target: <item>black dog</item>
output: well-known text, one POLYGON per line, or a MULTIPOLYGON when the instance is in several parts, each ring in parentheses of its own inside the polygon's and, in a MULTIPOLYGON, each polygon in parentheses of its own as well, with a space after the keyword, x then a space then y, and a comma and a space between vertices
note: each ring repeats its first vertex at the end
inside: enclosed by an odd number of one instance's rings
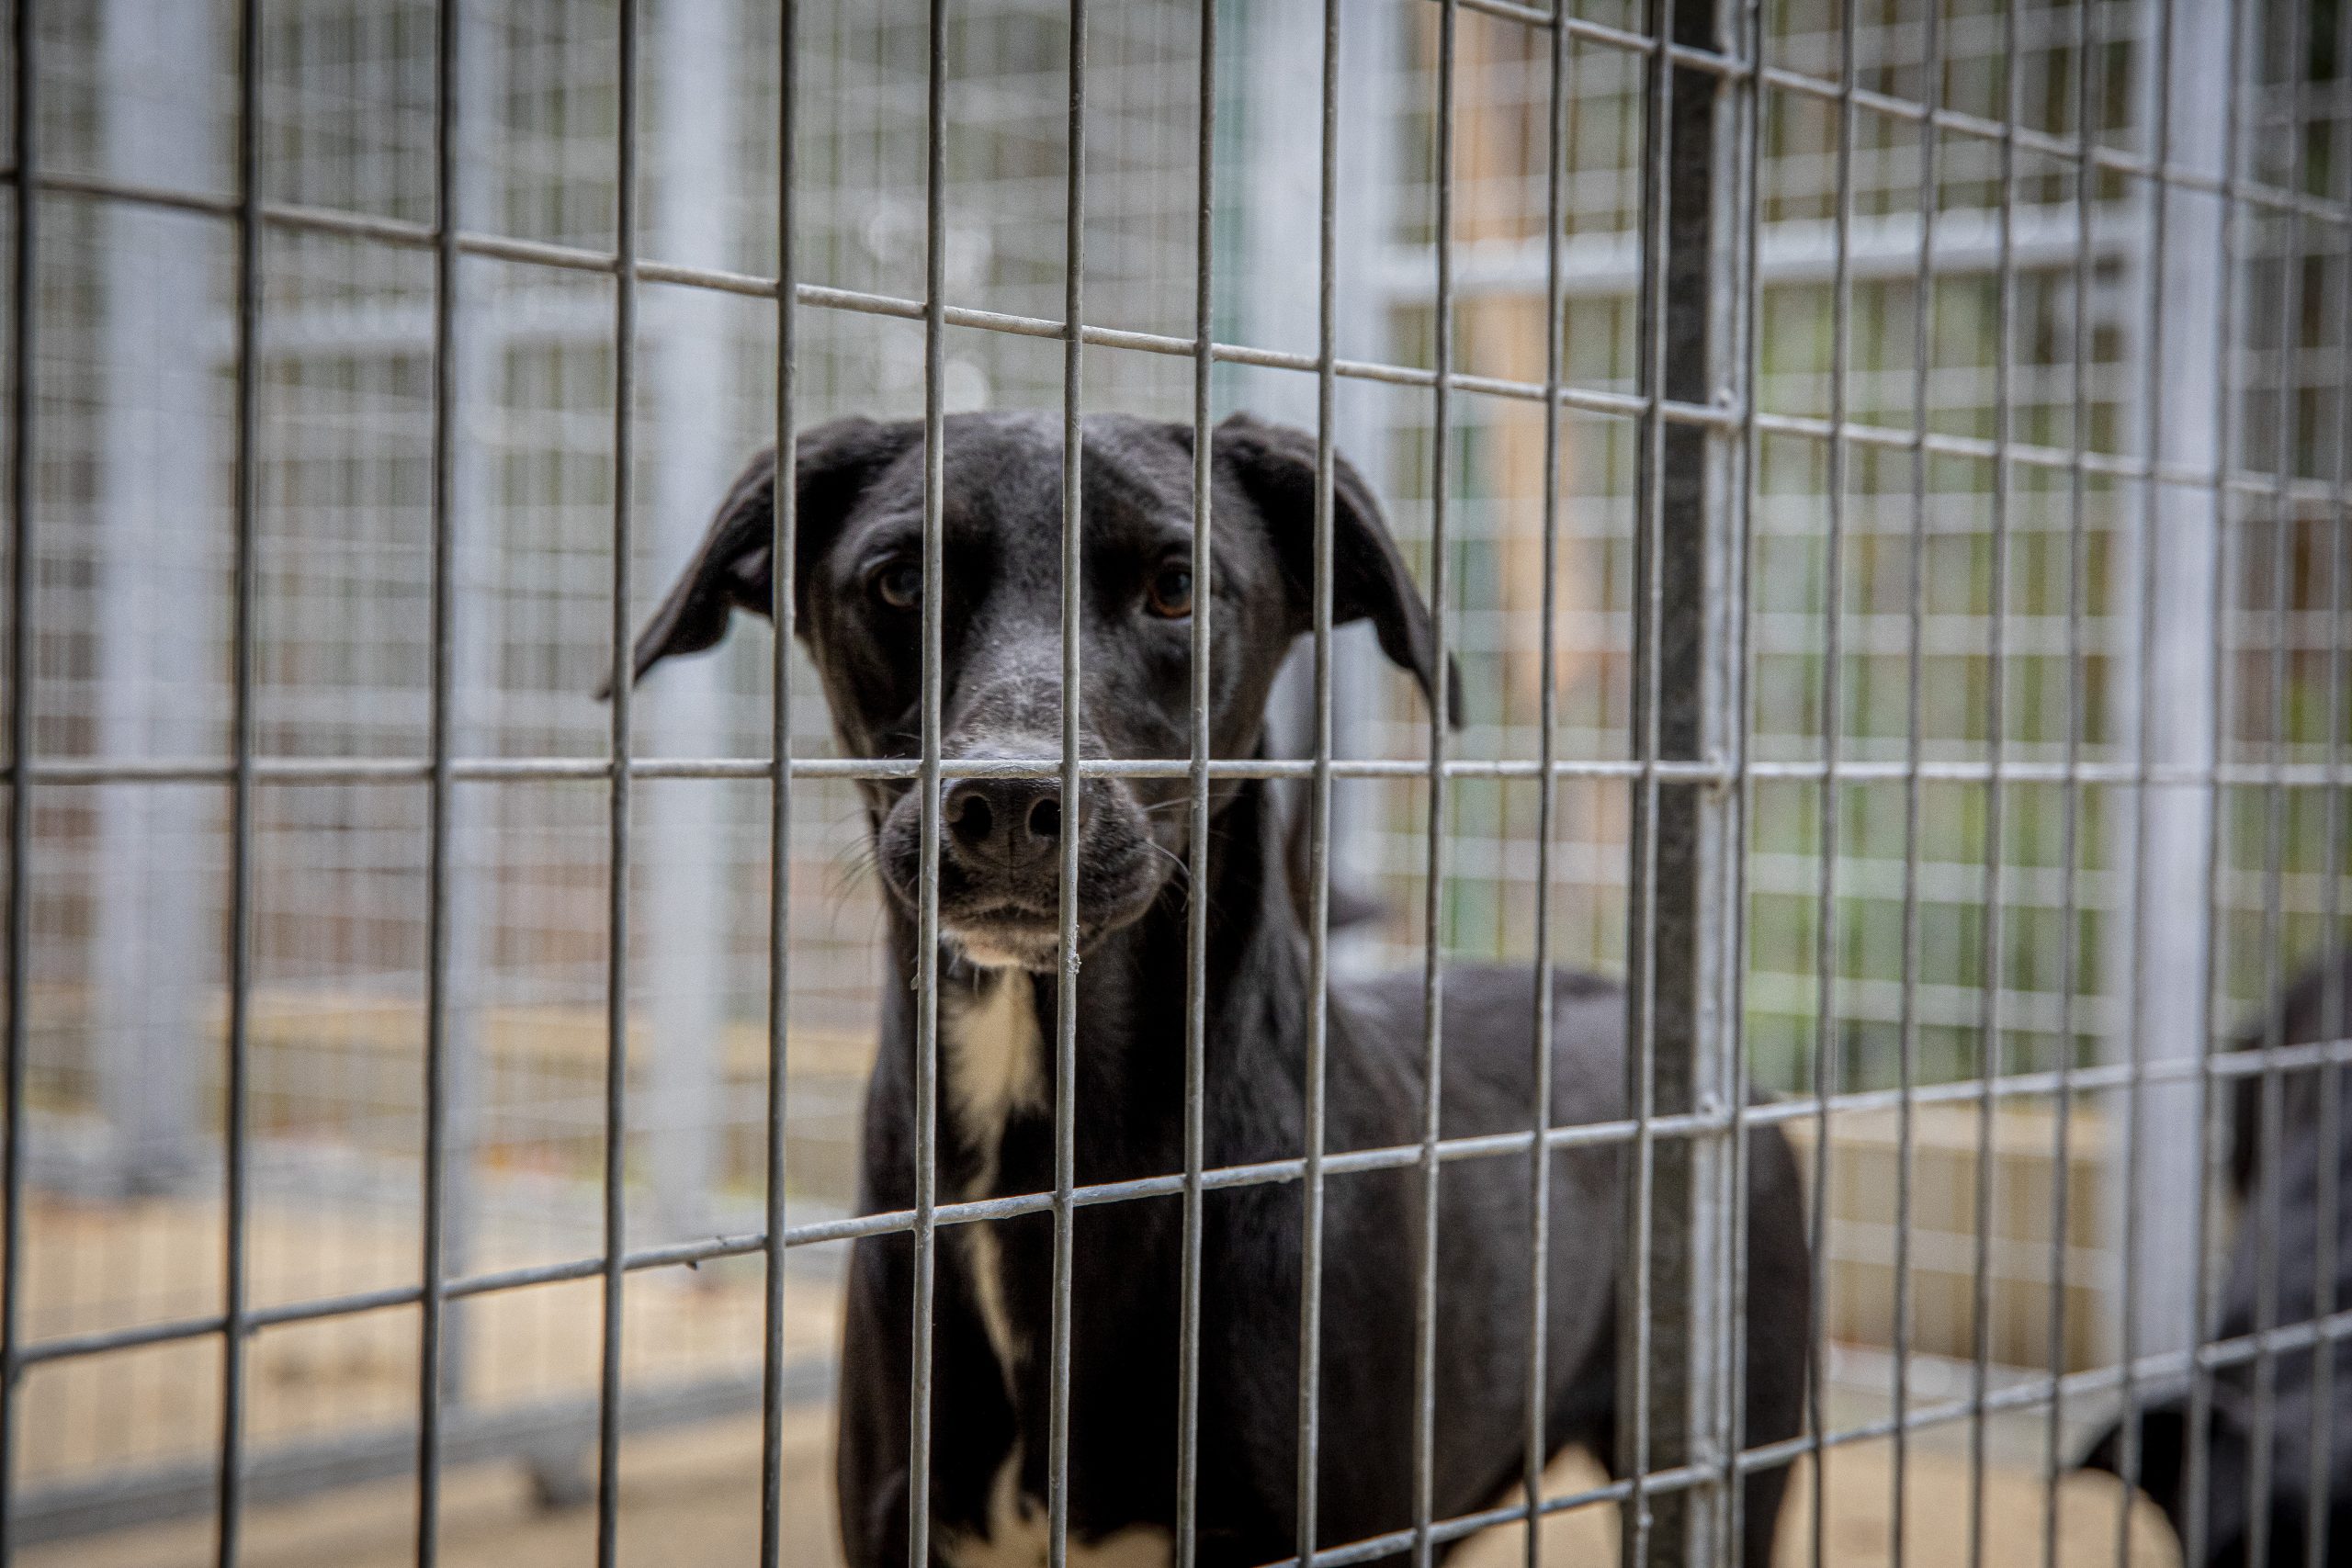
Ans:
MULTIPOLYGON (((944 1200, 1050 1190, 1058 833, 1081 833, 1075 1172, 1081 1184, 1160 1175, 1182 1168, 1187 784, 1182 780, 1090 780, 1074 811, 1051 780, 951 780, 942 800, 939 1190, 944 1200)), ((1159 759, 1188 755, 1189 617, 1196 592, 1212 602, 1215 754, 1259 755, 1269 685, 1310 616, 1314 445, 1305 434, 1236 416, 1215 432, 1214 582, 1191 581, 1192 430, 1106 416, 1087 421, 1083 457, 1084 746, 1089 755, 1159 759)), ((977 414, 946 422, 943 716, 946 757, 1053 757, 1059 753, 1060 427, 1054 419, 977 414)), ((942 1233, 936 1289, 931 1558, 947 1565, 1044 1562, 1052 1220, 1034 1215, 942 1233)), ((1069 1408, 1070 1562, 1166 1563, 1175 1507, 1181 1206, 1170 1198, 1077 1210, 1069 1408)), ((797 451, 795 611, 846 753, 906 758, 919 752, 922 428, 847 419, 808 434, 797 451)), ((1215 1190, 1205 1201, 1197 1517, 1202 1563, 1259 1563, 1294 1551, 1303 1199, 1295 1183, 1215 1190)), ((1298 1156, 1304 1146, 1308 957, 1265 786, 1229 779, 1216 785, 1208 868, 1206 1161, 1213 1167, 1298 1156)), ((1329 1179, 1325 1223, 1318 1542, 1334 1543, 1406 1526, 1411 1518, 1419 1173, 1393 1170, 1329 1179)), ((1436 1507, 1441 1517, 1493 1504, 1521 1472, 1528 1325, 1529 1168, 1517 1156, 1449 1163, 1442 1183, 1436 1507)), ((912 1244, 899 1234, 855 1245, 842 1365, 837 1483, 848 1560, 863 1568, 907 1561, 912 1244)), ((1545 1416, 1550 1445, 1611 1450, 1619 1152, 1589 1149, 1555 1156, 1545 1416)), ((865 786, 899 986, 888 987, 865 1121, 863 1203, 870 1213, 912 1206, 918 795, 905 780, 865 786)), ((1797 1432, 1810 1311, 1794 1162, 1777 1134, 1753 1139, 1747 1432, 1758 1443, 1797 1432)), ((1411 1144, 1422 1115, 1418 979, 1332 989, 1329 1039, 1329 1148, 1411 1144)), ((1525 969, 1460 967, 1447 975, 1442 1126, 1450 1137, 1526 1128, 1535 998, 1525 969)), ((771 463, 758 458, 736 483, 705 543, 638 646, 637 670, 718 641, 732 609, 770 606, 771 463)), ((1364 483, 1341 463, 1333 520, 1334 618, 1371 620, 1385 654, 1430 688, 1438 677, 1428 615, 1364 483)), ((1593 977, 1557 979, 1554 1123, 1622 1115, 1623 994, 1593 977)), ((1747 1482, 1746 1562, 1766 1562, 1785 1475, 1773 1471, 1747 1482)))
MULTIPOLYGON (((2224 1568, 2249 1561, 2257 1507, 2267 1529, 2269 1562, 2301 1565, 2324 1512, 2330 1563, 2352 1563, 2352 1339, 2338 1336, 2321 1357, 2308 1345, 2280 1349, 2273 1355, 2267 1430, 2257 1421, 2256 1367, 2242 1359, 2215 1370, 2206 1427, 2205 1553, 2191 1568, 2224 1568), (2260 1500, 2252 1495, 2256 1445, 2268 1443, 2267 1484, 2260 1500)), ((2352 1308, 2352 1067, 2339 1069, 2334 1139, 2325 1136, 2322 1095, 2329 1076, 2319 1066, 2279 1069, 2279 1139, 2271 1159, 2261 1158, 2260 1080, 2242 1078, 2233 1100, 2232 1185, 2242 1213, 2230 1258, 2217 1337, 2234 1339, 2259 1327, 2263 1229, 2271 1226, 2276 1294, 2271 1327, 2308 1323, 2320 1314, 2324 1179, 2332 1165, 2338 1194, 2333 1223, 2332 1309, 2352 1308)), ((2121 1473, 2124 1419, 2138 1421, 2140 1483, 2186 1537, 2190 1500, 2191 1390, 2181 1381, 2151 1393, 2097 1440, 2084 1464, 2121 1473)), ((2302 976, 2281 998, 2275 1019, 2278 1043, 2292 1046, 2344 1038, 2352 1025, 2352 952, 2302 976), (2336 985, 2338 1017, 2328 1018, 2330 978, 2336 985)), ((2272 1024, 2243 1031, 2237 1049, 2259 1048, 2272 1024)))

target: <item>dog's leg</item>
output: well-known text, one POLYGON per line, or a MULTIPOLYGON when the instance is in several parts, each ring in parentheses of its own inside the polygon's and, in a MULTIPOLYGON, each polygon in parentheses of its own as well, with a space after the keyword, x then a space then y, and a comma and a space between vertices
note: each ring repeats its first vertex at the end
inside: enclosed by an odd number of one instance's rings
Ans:
MULTIPOLYGON (((1775 1128, 1753 1134, 1750 1148, 1750 1224, 1747 1244, 1748 1309, 1742 1443, 1748 1448, 1784 1441, 1803 1432, 1811 1332, 1810 1269, 1794 1155, 1775 1128)), ((1551 1419, 1554 1452, 1570 1441, 1589 1441, 1611 1480, 1623 1480, 1614 1435, 1623 1409, 1614 1389, 1616 1336, 1612 1315, 1589 1359, 1566 1385, 1571 1393, 1556 1404, 1551 1419)), ((1791 1470, 1786 1463, 1749 1473, 1742 1485, 1741 1561, 1748 1568, 1770 1568, 1791 1470)))
MULTIPOLYGON (((1753 1447, 1796 1438, 1804 1429, 1808 1363, 1813 1342, 1810 1263, 1800 1180, 1793 1151, 1776 1127, 1753 1133, 1749 1147, 1750 1221, 1748 1249, 1745 1446, 1753 1447)), ((1752 1472, 1746 1482, 1743 1504, 1743 1561, 1752 1568, 1770 1568, 1781 1506, 1792 1472, 1786 1465, 1752 1472)))
POLYGON ((908 1557, 908 1353, 910 1325, 910 1245, 904 1236, 865 1238, 854 1244, 844 1305, 845 1319, 837 1416, 836 1493, 844 1557, 852 1568, 901 1568, 908 1557))
POLYGON ((1790 1469, 1784 1465, 1751 1472, 1744 1483, 1741 1562, 1748 1568, 1771 1568, 1781 1510, 1790 1477, 1790 1469))
MULTIPOLYGON (((1747 1379, 1745 1445, 1750 1448, 1795 1437, 1803 1430, 1806 1365, 1802 1346, 1791 1350, 1766 1344, 1770 1333, 1751 1330, 1747 1379)), ((1743 1562, 1749 1568, 1770 1568, 1781 1506, 1791 1477, 1791 1466, 1785 1463, 1750 1472, 1744 1482, 1742 1504, 1743 1562)))

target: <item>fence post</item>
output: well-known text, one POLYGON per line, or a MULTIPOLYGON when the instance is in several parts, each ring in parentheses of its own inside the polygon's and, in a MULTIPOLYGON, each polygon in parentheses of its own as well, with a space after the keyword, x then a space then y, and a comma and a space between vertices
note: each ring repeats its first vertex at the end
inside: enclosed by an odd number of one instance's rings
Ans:
MULTIPOLYGON (((510 345, 509 315, 486 299, 498 280, 486 266, 469 271, 461 260, 456 299, 455 428, 451 453, 450 747, 457 757, 491 751, 497 728, 500 616, 495 605, 500 493, 497 461, 487 438, 505 393, 501 374, 510 345)), ((495 1076, 484 1070, 483 1054, 495 964, 486 943, 494 928, 499 834, 496 803, 478 787, 453 789, 445 808, 447 853, 443 1038, 445 1096, 442 1265, 447 1278, 469 1273, 476 1265, 482 1215, 477 1167, 494 1112, 485 1098, 495 1076)), ((466 130, 497 124, 505 80, 503 28, 479 5, 458 9, 459 50, 458 122, 462 148, 466 130)), ((441 1344, 443 1396, 453 1404, 463 1398, 468 1379, 473 1304, 458 1300, 447 1306, 441 1344)), ((494 211, 501 183, 491 159, 458 159, 457 221, 494 211)))
MULTIPOLYGON (((2134 690, 2115 709, 2138 730, 2132 750, 2144 768, 2201 774, 2215 766, 2212 671, 2220 646, 2210 572, 2216 545, 2212 496, 2205 480, 2153 479, 2154 502, 2141 513, 2154 533, 2127 528, 2118 563, 2119 600, 2154 620, 2145 643, 2134 626, 2129 646, 2146 649, 2147 667, 2131 671, 2154 698, 2143 705, 2134 690), (2142 551, 2154 551, 2152 600, 2140 605, 2142 551)), ((2215 821, 2213 791, 2173 784, 2137 791, 2144 824, 2119 823, 2146 846, 2134 890, 2136 915, 2117 935, 2125 962, 2116 973, 2137 978, 2138 1061, 2144 1066, 2177 1066, 2200 1056, 2210 1021, 2202 989, 2208 932, 2206 864, 2215 821)), ((2109 1224, 2126 1225, 2125 1203, 2138 1210, 2122 1285, 2125 1346, 2140 1356, 2183 1349, 2190 1343, 2200 1262, 2185 1216, 2195 1210, 2201 1150, 2198 1086, 2182 1079, 2143 1088, 2135 1158, 2120 1181, 2109 1224)), ((2143 367, 2158 445, 2149 458, 2173 474, 2203 475, 2224 458, 2216 443, 2218 400, 2223 393, 2218 327, 2220 206, 2213 197, 2167 192, 2162 297, 2148 302, 2162 316, 2162 362, 2143 367)), ((2154 82, 2143 67, 2142 123, 2154 124, 2154 93, 2171 96, 2170 166, 2219 177, 2230 8, 2190 6, 2174 11, 2169 82, 2154 82)), ((2155 10, 2170 0, 2151 0, 2143 39, 2156 33, 2155 10)), ((2117 1040, 2114 1054, 2128 1060, 2135 1042, 2117 1040)))
MULTIPOLYGON (((205 350, 228 333, 206 265, 213 234, 185 216, 113 204, 103 210, 105 307, 96 342, 108 386, 96 492, 94 706, 102 754, 110 758, 211 756, 222 748, 220 695, 210 681, 223 631, 213 587, 226 534, 218 513, 187 501, 214 494, 222 460, 219 390, 205 350)), ((170 1191, 198 1173, 201 1081, 219 999, 206 989, 219 891, 206 869, 206 834, 218 822, 218 798, 204 789, 118 784, 96 789, 96 927, 89 946, 95 985, 94 1063, 110 1136, 108 1184, 126 1193, 170 1191)), ((189 62, 209 58, 212 26, 201 12, 108 0, 97 19, 99 67, 110 90, 101 116, 105 169, 114 177, 202 189, 212 180, 209 131, 219 106, 201 92, 174 92, 189 62)))
MULTIPOLYGON (((1724 1241, 1718 1200, 1723 1141, 1713 1135, 1652 1139, 1649 1117, 1724 1110, 1723 975, 1733 953, 1724 893, 1734 795, 1717 784, 1652 778, 1633 784, 1627 918, 1629 1105, 1645 1125, 1627 1152, 1626 1219, 1620 1241, 1619 1473, 1632 1478, 1716 1456, 1723 1273, 1713 1253, 1724 1241)), ((1707 425, 1665 420, 1654 407, 1641 429, 1635 517, 1632 720, 1635 756, 1668 763, 1720 757, 1736 722, 1724 660, 1735 653, 1729 604, 1736 544, 1724 469, 1728 443, 1707 425)), ((1654 53, 1647 85, 1641 324, 1643 390, 1685 405, 1713 402, 1732 293, 1717 207, 1732 181, 1716 176, 1724 154, 1717 73, 1668 64, 1654 53)), ((1678 1487, 1652 1495, 1637 1478, 1626 1509, 1622 1558, 1631 1567, 1716 1562, 1724 1518, 1703 1487, 1678 1487)), ((1652 0, 1651 32, 1686 47, 1718 50, 1722 32, 1713 0, 1652 0)))
MULTIPOLYGON (((726 1121, 724 1032, 730 882, 716 783, 678 781, 644 790, 637 804, 643 826, 644 993, 651 1027, 643 1069, 648 1088, 644 1114, 655 1235, 666 1240, 692 1239, 708 1231, 722 1168, 726 1121)), ((741 461, 724 426, 705 413, 713 389, 734 384, 727 351, 728 302, 706 290, 668 289, 650 292, 645 303, 647 373, 654 401, 646 532, 660 542, 657 576, 692 550, 718 498, 713 485, 741 461)), ((732 117, 726 96, 709 85, 726 80, 741 37, 740 12, 728 6, 664 11, 653 43, 659 85, 651 149, 660 175, 653 225, 663 257, 724 265, 731 230, 727 177, 732 117)), ((661 751, 691 755, 725 751, 721 660, 708 659, 664 670, 662 701, 649 705, 645 731, 661 751)))

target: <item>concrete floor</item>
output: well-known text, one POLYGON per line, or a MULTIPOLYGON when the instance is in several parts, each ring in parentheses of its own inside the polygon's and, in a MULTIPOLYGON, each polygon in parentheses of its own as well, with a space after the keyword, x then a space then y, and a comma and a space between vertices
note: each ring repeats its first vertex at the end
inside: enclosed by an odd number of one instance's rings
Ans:
MULTIPOLYGON (((621 1470, 620 1562, 643 1567, 752 1562, 757 1556, 758 1438, 754 1421, 734 1420, 629 1443, 621 1470)), ((456 1568, 554 1568, 594 1561, 594 1517, 593 1507, 542 1508, 518 1466, 490 1465, 452 1472, 444 1485, 443 1562, 456 1568)), ((297 1505, 254 1510, 245 1530, 245 1568, 401 1568, 413 1560, 413 1486, 401 1481, 359 1488, 297 1505)), ((1892 1464, 1885 1444, 1834 1450, 1826 1473, 1829 1506, 1821 1562, 1854 1568, 1891 1562, 1892 1464)), ((1916 1444, 1907 1469, 1905 1563, 1928 1568, 1967 1563, 1968 1463, 1954 1441, 1916 1444)), ((785 1562, 811 1568, 838 1563, 830 1502, 830 1430, 823 1413, 809 1411, 788 1421, 786 1464, 788 1506, 785 1562)), ((54 1545, 19 1554, 27 1568, 191 1568, 211 1561, 210 1522, 194 1521, 54 1545)), ((2045 1490, 2033 1469, 2003 1463, 1987 1468, 1984 1564, 2041 1564, 2045 1490)), ((2059 1487, 2058 1564, 2112 1564, 2119 1490, 2108 1478, 2075 1474, 2059 1487)), ((1544 1562, 1565 1565, 1614 1562, 1615 1510, 1597 1506, 1546 1521, 1544 1562)), ((1780 1536, 1779 1568, 1813 1564, 1809 1470, 1800 1465, 1780 1536)), ((1475 1539, 1450 1561, 1450 1568, 1513 1568, 1524 1560, 1521 1530, 1504 1528, 1475 1539)), ((2159 1517, 2143 1500, 2133 1510, 2133 1561, 2149 1568, 2173 1568, 2179 1556, 2159 1517)), ((1593 1484, 1598 1473, 1572 1457, 1553 1466, 1552 1489, 1564 1492, 1593 1484)))
MULTIPOLYGON (((217 1347, 202 1342, 39 1370, 20 1396, 29 1438, 20 1483, 209 1453, 217 1426, 217 1347)), ((753 1562, 758 1540, 759 1443, 756 1420, 740 1416, 628 1439, 620 1474, 620 1561, 647 1567, 753 1562)), ((364 1419, 410 1419, 414 1399, 414 1314, 394 1312, 259 1337, 249 1367, 249 1425, 257 1444, 285 1445, 364 1419)), ((45 1206, 35 1236, 37 1310, 81 1325, 100 1318, 102 1274, 68 1265, 114 1247, 146 1259, 142 1271, 198 1299, 219 1256, 204 1206, 45 1206)), ((662 1270, 631 1280, 625 1360, 632 1384, 756 1364, 759 1328, 757 1269, 662 1270)), ((546 1506, 522 1464, 509 1461, 451 1468, 443 1483, 442 1561, 455 1568, 548 1568, 594 1561, 594 1507, 546 1506)), ((598 1299, 593 1280, 478 1303, 470 1387, 483 1399, 593 1392, 598 1299)), ((413 1561, 414 1481, 403 1478, 247 1511, 243 1568, 396 1568, 413 1561)), ((2031 1412, 1998 1416, 1988 1425, 1982 1562, 1993 1568, 2043 1564, 2045 1417, 2031 1412)), ((1905 1475, 1905 1563, 1922 1568, 1969 1562, 1969 1427, 1959 1422, 1916 1433, 1905 1475)), ((1830 1451, 1820 1562, 1862 1567, 1892 1562, 1893 1459, 1884 1441, 1830 1451)), ((786 1562, 817 1568, 838 1562, 832 1520, 830 1414, 817 1402, 787 1414, 786 1562)), ((197 1517, 22 1550, 25 1568, 195 1568, 214 1559, 211 1519, 197 1517)), ((2119 1491, 2108 1478, 2070 1474, 2057 1489, 2057 1565, 2113 1563, 2119 1491)), ((1884 1356, 1841 1348, 1830 1365, 1829 1421, 1835 1430, 1883 1416, 1889 1371, 1884 1356)), ((306 1215, 267 1207, 255 1216, 270 1267, 257 1271, 262 1300, 319 1287, 292 1270, 316 1246, 306 1215)), ((1544 1562, 1560 1564, 1614 1562, 1615 1509, 1597 1505, 1545 1521, 1544 1562)), ((795 1353, 822 1358, 837 1339, 838 1282, 820 1272, 793 1283, 786 1339, 795 1353)), ((1810 1467, 1800 1466, 1781 1526, 1780 1565, 1814 1565, 1810 1467)), ((409 1266, 414 1243, 405 1233, 357 1234, 343 1226, 335 1245, 369 1271, 409 1266)), ((1523 1533, 1509 1527, 1465 1543, 1451 1568, 1514 1568, 1523 1561, 1523 1533)), ((2168 1568, 2178 1555, 2158 1516, 2143 1501, 2133 1511, 2134 1562, 2168 1568)), ((1954 1396, 1964 1367, 1922 1359, 1914 1376, 1922 1404, 1954 1396)), ((1563 1456, 1547 1489, 1560 1495, 1597 1485, 1599 1475, 1580 1456, 1563 1456)), ((2075 1410, 2060 1451, 2076 1452, 2086 1410, 2075 1410)))

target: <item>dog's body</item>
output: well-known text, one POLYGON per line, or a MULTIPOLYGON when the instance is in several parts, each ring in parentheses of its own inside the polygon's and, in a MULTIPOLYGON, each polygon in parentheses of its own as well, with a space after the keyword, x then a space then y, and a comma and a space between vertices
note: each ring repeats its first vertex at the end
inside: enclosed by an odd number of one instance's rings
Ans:
MULTIPOLYGON (((2315 1534, 2325 1528, 2326 1563, 2352 1562, 2352 1340, 2339 1336, 2318 1355, 2308 1343, 2278 1348, 2267 1367, 2234 1359, 2211 1373, 2204 1438, 2203 1552, 2189 1568, 2234 1568, 2252 1560, 2258 1526, 2273 1563, 2302 1564, 2315 1534)), ((2278 1071, 2276 1139, 2266 1155, 2261 1077, 2243 1078, 2233 1095, 2231 1183, 2241 1208, 2211 1337, 2233 1340, 2264 1328, 2305 1325, 2352 1303, 2352 1069, 2302 1066, 2278 1071), (2324 1095, 2333 1081, 2333 1119, 2324 1095)), ((2132 1470, 2185 1539, 2198 1500, 2189 1450, 2196 1399, 2185 1379, 2142 1390, 2137 1404, 2103 1432, 2083 1462, 2120 1474, 2126 1467, 2124 1425, 2137 1427, 2132 1470)), ((2236 1048, 2305 1045, 2343 1038, 2352 1017, 2352 951, 2309 970, 2281 998, 2272 1018, 2241 1032, 2236 1048)))
MULTIPOLYGON (((1057 791, 1050 780, 951 782, 941 803, 938 1197, 944 1201, 1052 1189, 1057 791)), ((1080 805, 1081 945, 1073 1126, 1080 1184, 1167 1175, 1183 1169, 1187 887, 1170 874, 1185 852, 1184 781, 1091 781, 1080 805)), ((1034 1215, 941 1229, 934 1284, 931 1558, 957 1568, 1045 1562, 1053 1219, 1034 1215)), ((1176 1506, 1182 1201, 1168 1195, 1074 1211, 1069 1388, 1069 1561, 1109 1568, 1169 1562, 1176 1506)), ((1044 422, 998 416, 950 421, 943 723, 946 756, 1053 756, 1058 750, 1059 434, 1044 422)), ((1248 1565, 1295 1550, 1304 1196, 1295 1179, 1215 1190, 1203 1201, 1197 1514, 1201 1563, 1248 1565)), ((1412 1520, 1419 1172, 1401 1168, 1330 1175, 1325 1184, 1316 1540, 1327 1545, 1402 1528, 1412 1520)), ((1212 787, 1204 1122, 1207 1168, 1296 1158, 1306 1147, 1310 987, 1307 946, 1265 784, 1227 779, 1212 787)), ((1192 451, 1187 429, 1105 419, 1086 430, 1086 748, 1091 754, 1185 755, 1189 630, 1192 451)), ((847 422, 814 434, 800 453, 797 606, 845 750, 867 756, 911 752, 905 542, 920 516, 921 431, 847 422)), ((1521 1473, 1531 1329, 1532 1168, 1526 1155, 1449 1162, 1440 1180, 1434 1508, 1438 1518, 1494 1504, 1521 1473)), ((1216 437, 1212 729, 1218 756, 1256 755, 1273 669, 1307 616, 1313 447, 1302 436, 1237 418, 1216 437)), ((857 1242, 849 1283, 838 1461, 841 1523, 849 1561, 865 1568, 908 1561, 913 1240, 903 1233, 857 1242)), ((1615 1273, 1622 1150, 1554 1152, 1544 1326, 1545 1446, 1613 1450, 1615 1273)), ((1810 1317, 1805 1252, 1794 1161, 1776 1132, 1751 1137, 1747 1438, 1765 1443, 1797 1432, 1810 1317)), ((1324 1147, 1333 1152, 1417 1142, 1425 1108, 1419 979, 1331 987, 1324 1147)), ((1531 1123, 1536 1001, 1530 970, 1461 967, 1446 976, 1442 1111, 1447 1136, 1524 1131, 1531 1123)), ((698 559, 640 644, 639 667, 717 640, 730 604, 766 607, 765 462, 741 479, 698 559)), ((1360 480, 1341 463, 1334 502, 1334 616, 1372 618, 1385 649, 1431 689, 1440 678, 1424 611, 1360 480)), ((1564 975, 1554 983, 1553 1124, 1622 1116, 1623 997, 1603 981, 1564 975)), ((866 1113, 863 1202, 870 1213, 914 1207, 917 996, 888 987, 866 1113)), ((901 780, 868 786, 895 975, 915 972, 919 803, 901 780)), ((1747 1481, 1746 1561, 1766 1562, 1785 1473, 1766 1470, 1747 1481)))

